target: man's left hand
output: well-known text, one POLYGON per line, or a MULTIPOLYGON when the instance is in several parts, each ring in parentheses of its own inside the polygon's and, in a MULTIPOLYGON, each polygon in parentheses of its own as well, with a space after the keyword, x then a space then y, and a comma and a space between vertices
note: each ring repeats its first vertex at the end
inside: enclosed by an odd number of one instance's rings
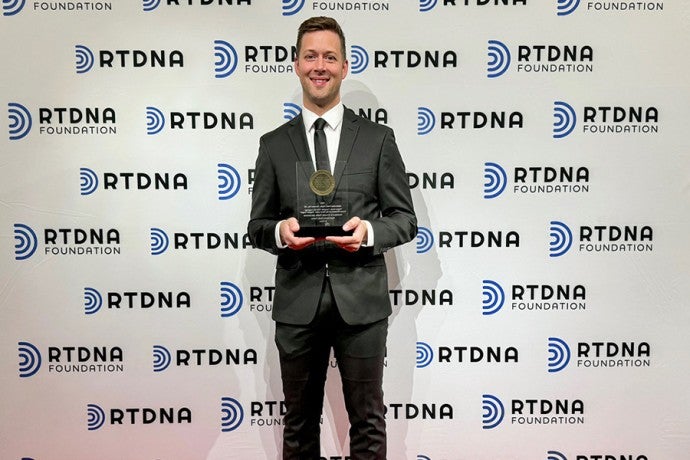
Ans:
POLYGON ((326 237, 326 240, 331 242, 343 249, 350 252, 355 252, 359 250, 363 242, 365 242, 367 237, 367 225, 358 217, 353 217, 342 226, 343 230, 347 231, 354 230, 353 234, 350 236, 332 236, 326 237))

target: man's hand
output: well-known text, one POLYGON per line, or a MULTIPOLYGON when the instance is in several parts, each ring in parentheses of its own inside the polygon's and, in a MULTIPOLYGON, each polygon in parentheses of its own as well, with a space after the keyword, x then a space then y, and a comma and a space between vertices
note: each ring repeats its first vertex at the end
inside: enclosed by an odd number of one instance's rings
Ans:
POLYGON ((355 252, 359 250, 363 242, 366 241, 367 235, 367 225, 358 217, 353 217, 345 223, 342 228, 346 231, 355 230, 351 236, 332 236, 326 237, 326 240, 335 244, 346 251, 355 252))
POLYGON ((280 223, 279 232, 281 240, 288 248, 295 250, 301 250, 313 244, 316 240, 314 237, 297 237, 294 235, 300 228, 298 221, 294 216, 280 223))

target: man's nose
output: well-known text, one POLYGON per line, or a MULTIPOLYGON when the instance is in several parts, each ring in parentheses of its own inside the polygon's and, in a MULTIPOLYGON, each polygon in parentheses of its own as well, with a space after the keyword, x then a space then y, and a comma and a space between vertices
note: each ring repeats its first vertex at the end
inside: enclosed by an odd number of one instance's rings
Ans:
POLYGON ((316 68, 317 70, 321 70, 325 68, 325 61, 324 57, 317 57, 316 64, 316 68))

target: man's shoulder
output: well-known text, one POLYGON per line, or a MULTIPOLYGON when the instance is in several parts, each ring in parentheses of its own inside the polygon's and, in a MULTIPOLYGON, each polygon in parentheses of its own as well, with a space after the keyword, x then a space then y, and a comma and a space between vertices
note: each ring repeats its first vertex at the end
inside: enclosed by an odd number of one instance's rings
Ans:
POLYGON ((363 129, 366 131, 377 133, 380 135, 384 135, 388 133, 393 134, 393 129, 388 126, 377 123, 367 118, 357 114, 352 110, 346 107, 344 115, 344 122, 353 123, 357 125, 359 129, 363 129))

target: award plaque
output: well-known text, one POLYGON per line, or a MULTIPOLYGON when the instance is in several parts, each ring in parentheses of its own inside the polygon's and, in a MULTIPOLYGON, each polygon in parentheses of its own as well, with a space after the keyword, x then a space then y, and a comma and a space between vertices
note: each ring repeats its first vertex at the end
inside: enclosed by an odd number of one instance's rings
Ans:
MULTIPOLYGON (((296 166, 297 217, 301 229, 295 235, 299 237, 318 237, 351 235, 353 231, 343 231, 342 226, 350 217, 348 202, 348 196, 347 181, 341 178, 338 184, 331 172, 324 170, 313 170, 312 164, 308 162, 298 162, 296 166)), ((345 166, 336 164, 336 168, 345 166)))

